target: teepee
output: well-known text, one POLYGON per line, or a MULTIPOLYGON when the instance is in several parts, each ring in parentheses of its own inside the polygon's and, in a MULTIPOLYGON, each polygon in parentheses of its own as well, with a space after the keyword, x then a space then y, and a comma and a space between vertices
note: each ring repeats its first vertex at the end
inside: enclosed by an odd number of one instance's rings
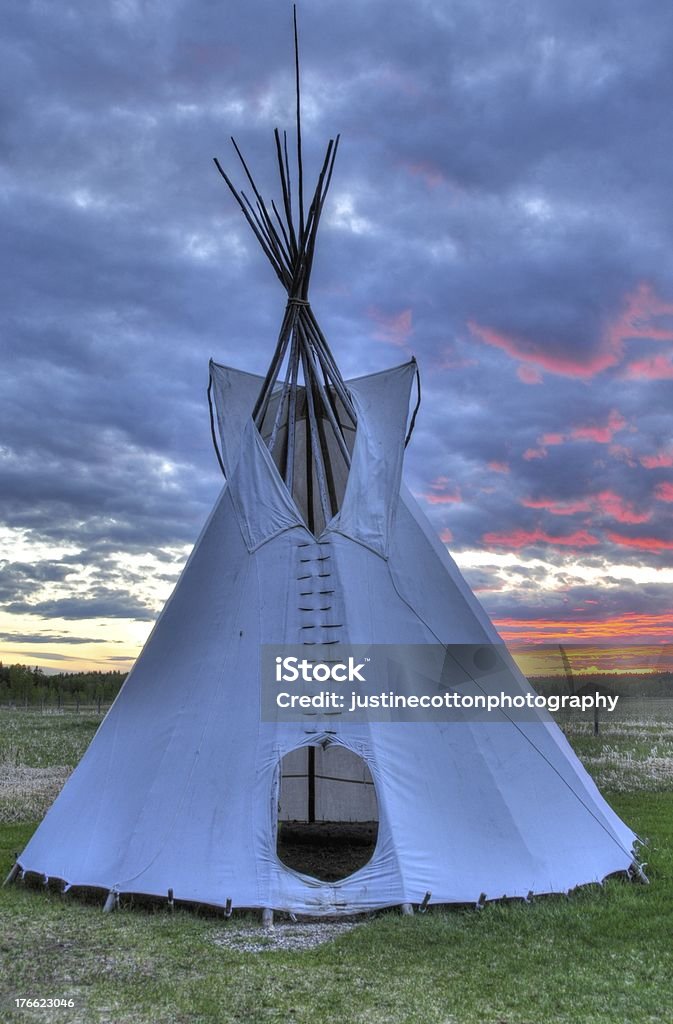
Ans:
MULTIPOLYGON (((393 905, 460 903, 561 892, 634 868, 634 834, 608 806, 555 724, 537 715, 522 723, 504 713, 485 720, 351 721, 346 714, 308 714, 291 722, 261 720, 260 653, 263 645, 442 645, 501 644, 496 631, 401 479, 404 451, 414 424, 408 410, 418 367, 412 362, 345 382, 311 308, 308 291, 316 238, 339 141, 330 141, 308 209, 304 197, 297 61, 297 157, 290 162, 286 135, 274 134, 282 202, 266 204, 237 148, 252 195, 239 192, 217 164, 288 296, 270 370, 262 377, 214 363, 210 365, 211 426, 225 485, 165 608, 126 682, 86 753, 16 863, 14 872, 35 873, 71 886, 106 889, 108 908, 119 894, 136 893, 221 906, 319 914, 360 912, 393 905), (378 838, 370 862, 349 876, 330 883, 289 868, 276 856, 279 818, 369 820, 378 812, 378 838)), ((531 692, 527 682, 505 652, 496 687, 514 696, 531 692)))

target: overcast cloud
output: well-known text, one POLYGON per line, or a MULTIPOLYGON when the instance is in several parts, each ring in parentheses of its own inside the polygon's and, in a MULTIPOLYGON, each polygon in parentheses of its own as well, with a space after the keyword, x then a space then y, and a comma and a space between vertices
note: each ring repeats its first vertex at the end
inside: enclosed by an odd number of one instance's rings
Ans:
MULTIPOLYGON (((307 1, 300 5, 306 163, 315 172, 328 137, 343 133, 313 275, 312 301, 345 377, 383 368, 417 355, 423 378, 423 403, 406 464, 409 483, 506 635, 521 635, 525 624, 615 621, 615 631, 636 636, 671 636, 673 568, 673 203, 673 9, 657 0, 646 2, 538 0, 534 3, 307 1)), ((211 162, 215 154, 240 178, 228 138, 234 133, 268 195, 275 195, 273 126, 293 128, 291 5, 123 0, 102 4, 7 4, 0 60, 4 79, 0 115, 5 272, 0 279, 4 352, 0 385, 3 650, 62 660, 69 645, 125 642, 135 651, 174 580, 222 484, 211 443, 205 394, 208 358, 264 373, 284 308, 283 293, 211 162)))

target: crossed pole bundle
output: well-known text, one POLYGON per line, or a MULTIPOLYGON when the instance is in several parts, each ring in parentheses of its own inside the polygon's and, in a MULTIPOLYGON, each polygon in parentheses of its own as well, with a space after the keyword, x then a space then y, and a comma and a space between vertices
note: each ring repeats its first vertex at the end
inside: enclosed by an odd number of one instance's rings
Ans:
POLYGON ((340 136, 329 141, 308 212, 305 212, 301 128, 299 56, 296 12, 294 8, 294 33, 296 100, 297 213, 294 212, 286 132, 274 131, 276 153, 282 193, 281 210, 272 199, 269 207, 261 195, 245 160, 233 136, 231 140, 252 190, 252 199, 235 187, 216 157, 214 161, 288 296, 276 348, 253 411, 253 419, 261 431, 282 367, 287 365, 268 443, 273 453, 281 426, 287 422, 287 443, 282 469, 285 482, 291 494, 294 482, 299 370, 301 366, 306 396, 307 474, 310 482, 312 475, 312 458, 324 522, 328 522, 337 510, 335 498, 329 485, 329 457, 325 434, 326 420, 330 425, 346 466, 350 467, 350 455, 340 417, 337 398, 354 427, 356 414, 346 386, 308 300, 308 289, 318 227, 329 188, 340 136))

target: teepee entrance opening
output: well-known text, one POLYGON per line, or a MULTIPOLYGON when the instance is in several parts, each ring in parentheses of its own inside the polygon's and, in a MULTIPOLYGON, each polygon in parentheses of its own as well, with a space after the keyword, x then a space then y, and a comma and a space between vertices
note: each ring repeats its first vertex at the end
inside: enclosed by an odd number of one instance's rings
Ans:
POLYGON ((304 746, 291 751, 283 757, 280 766, 280 783, 277 822, 277 854, 282 863, 296 871, 324 881, 335 881, 347 877, 366 865, 373 855, 378 837, 378 805, 374 783, 366 762, 352 751, 338 744, 304 746))

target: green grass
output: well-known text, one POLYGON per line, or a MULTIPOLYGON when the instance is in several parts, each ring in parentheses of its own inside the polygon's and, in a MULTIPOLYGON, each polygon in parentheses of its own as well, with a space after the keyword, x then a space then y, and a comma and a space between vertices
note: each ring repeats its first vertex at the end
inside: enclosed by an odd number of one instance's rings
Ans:
POLYGON ((673 791, 673 721, 662 719, 658 720, 608 721, 602 723, 599 737, 593 737, 593 723, 576 721, 566 728, 566 734, 573 747, 601 788, 618 792, 650 791, 673 791))
POLYGON ((42 713, 38 710, 0 710, 0 823, 10 823, 40 819, 51 804, 68 776, 87 748, 102 718, 91 710, 78 714, 71 711, 64 713, 42 713))
MULTIPOLYGON (((331 942, 308 951, 241 952, 217 944, 237 923, 188 911, 127 910, 104 916, 98 905, 17 885, 1 890, 0 987, 9 990, 0 1004, 0 1021, 50 1020, 68 1022, 251 1022, 416 1024, 672 1024, 673 1004, 673 794, 656 783, 650 792, 636 771, 633 792, 607 793, 617 812, 649 842, 646 854, 650 886, 615 880, 562 897, 539 898, 530 905, 493 904, 481 911, 439 910, 405 919, 395 912, 378 915, 331 942), (7 996, 72 996, 78 1005, 71 1010, 13 1012, 7 996)), ((608 735, 596 739, 581 734, 577 740, 583 757, 600 757, 605 747, 649 757, 643 738, 608 735)), ((34 821, 0 825, 0 867, 5 873, 35 827, 34 821)), ((80 725, 62 723, 56 751, 76 750, 80 725)), ((44 753, 32 750, 32 757, 45 769, 44 753)))
POLYGON ((36 768, 46 768, 58 765, 74 766, 80 760, 103 717, 89 708, 79 714, 69 711, 61 713, 48 711, 43 713, 38 709, 16 710, 0 709, 0 764, 12 761, 36 768))

